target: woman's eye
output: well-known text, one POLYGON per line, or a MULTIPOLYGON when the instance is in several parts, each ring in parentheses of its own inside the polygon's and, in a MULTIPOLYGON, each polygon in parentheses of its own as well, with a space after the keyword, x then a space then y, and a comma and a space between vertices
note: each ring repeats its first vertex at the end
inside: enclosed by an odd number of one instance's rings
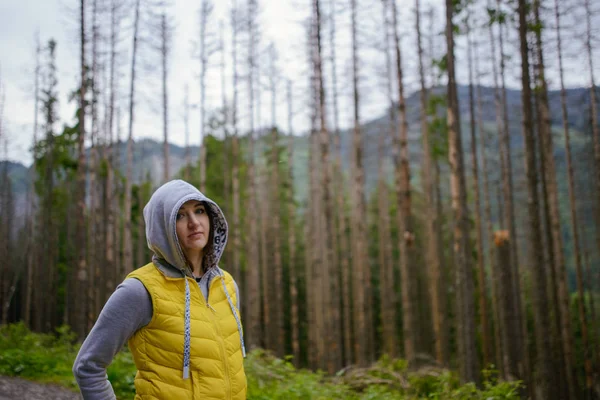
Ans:
POLYGON ((184 215, 180 213, 178 213, 176 217, 176 220, 179 220, 184 217, 184 215))
POLYGON ((196 214, 202 214, 206 211, 204 209, 200 208, 196 210, 196 214))

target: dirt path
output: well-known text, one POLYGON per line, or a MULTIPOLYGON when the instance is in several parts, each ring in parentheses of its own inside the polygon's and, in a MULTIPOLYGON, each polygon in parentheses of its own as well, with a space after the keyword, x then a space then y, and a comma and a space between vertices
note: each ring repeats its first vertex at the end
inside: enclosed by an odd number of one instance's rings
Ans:
POLYGON ((81 400, 80 395, 60 386, 49 384, 41 384, 18 378, 6 377, 0 376, 0 400, 81 400))

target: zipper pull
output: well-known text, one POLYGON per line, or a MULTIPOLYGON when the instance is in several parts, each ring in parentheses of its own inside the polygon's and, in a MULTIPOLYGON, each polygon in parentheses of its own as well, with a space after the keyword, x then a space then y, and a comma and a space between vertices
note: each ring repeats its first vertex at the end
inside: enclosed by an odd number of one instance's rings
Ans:
POLYGON ((216 312, 216 311, 208 302, 207 300, 207 308, 210 308, 215 314, 216 312))

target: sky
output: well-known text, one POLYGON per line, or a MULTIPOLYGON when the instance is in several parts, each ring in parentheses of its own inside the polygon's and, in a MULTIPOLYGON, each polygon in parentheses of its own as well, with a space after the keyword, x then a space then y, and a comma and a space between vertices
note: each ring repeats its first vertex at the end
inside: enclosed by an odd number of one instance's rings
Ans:
MULTIPOLYGON (((56 131, 65 123, 74 123, 75 104, 68 101, 68 93, 77 87, 79 71, 78 2, 74 0, 21 0, 0 2, 0 76, 3 83, 5 100, 4 123, 9 140, 7 158, 27 164, 31 163, 30 148, 33 136, 34 102, 33 88, 36 31, 44 44, 52 37, 57 41, 57 58, 60 124, 56 125, 56 131)), ((310 12, 310 0, 259 0, 260 10, 259 22, 262 33, 261 54, 258 61, 261 77, 261 107, 256 116, 263 127, 271 124, 271 97, 268 89, 271 63, 266 48, 273 42, 278 54, 277 71, 276 123, 287 130, 287 104, 284 96, 288 79, 292 82, 294 116, 292 120, 294 131, 298 133, 308 130, 310 117, 307 91, 309 80, 306 47, 306 20, 310 12)), ((184 146, 186 140, 183 113, 184 87, 189 86, 189 98, 193 108, 199 101, 199 61, 192 55, 199 32, 198 1, 172 0, 166 11, 174 23, 173 49, 169 62, 169 142, 184 146)), ((385 44, 381 0, 359 0, 359 36, 361 67, 362 118, 366 120, 382 116, 388 104, 383 53, 379 49, 385 44)), ((150 43, 156 43, 157 37, 148 27, 149 0, 141 0, 145 4, 142 25, 145 39, 140 45, 140 57, 134 139, 146 137, 162 141, 160 57, 150 43)), ((346 0, 336 0, 336 24, 338 32, 336 50, 340 114, 340 124, 345 128, 352 123, 351 105, 350 16, 346 0)), ((416 89, 418 84, 416 53, 414 49, 414 0, 397 0, 400 15, 399 26, 404 53, 405 83, 408 93, 416 89)), ((121 136, 126 135, 130 60, 132 1, 128 0, 125 9, 126 18, 121 27, 119 105, 121 109, 121 136)), ((221 22, 225 25, 226 60, 225 82, 228 102, 232 99, 232 77, 230 7, 235 2, 244 10, 245 0, 217 0, 208 28, 218 35, 221 22)), ((581 50, 581 39, 566 38, 566 79, 569 86, 587 85, 589 74, 583 66, 587 60, 581 50)), ((434 57, 444 53, 443 22, 444 9, 442 0, 421 1, 436 10, 432 21, 423 20, 425 34, 434 33, 434 57)), ((208 73, 207 105, 210 110, 216 109, 222 104, 220 54, 215 54, 211 60, 212 66, 208 73)), ((519 74, 516 53, 517 43, 514 30, 507 35, 508 71, 508 86, 518 87, 519 74)), ((245 71, 244 54, 239 54, 238 61, 240 74, 240 126, 247 126, 247 84, 243 78, 245 71)), ((199 109, 192 108, 189 122, 190 144, 198 144, 200 140, 199 109)), ((459 61, 464 58, 465 39, 458 37, 457 42, 458 82, 466 82, 468 70, 459 61)), ((490 52, 482 49, 478 56, 484 70, 489 66, 490 52)), ((550 86, 555 88, 558 83, 552 62, 548 62, 550 86)), ((330 66, 327 57, 324 65, 327 82, 326 91, 331 92, 330 66)), ((329 23, 324 28, 324 53, 329 54, 328 38, 329 23)), ((329 2, 324 2, 324 14, 329 15, 329 2)), ((482 83, 491 84, 489 76, 483 76, 482 83)), ((553 32, 547 31, 548 41, 552 40, 553 32)), ((102 21, 105 25, 109 19, 108 14, 102 21)))

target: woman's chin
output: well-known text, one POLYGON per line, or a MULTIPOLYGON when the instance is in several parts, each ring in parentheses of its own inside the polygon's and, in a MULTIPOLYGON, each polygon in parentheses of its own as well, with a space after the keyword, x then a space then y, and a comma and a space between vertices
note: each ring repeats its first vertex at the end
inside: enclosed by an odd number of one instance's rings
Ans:
POLYGON ((186 250, 189 251, 198 252, 203 250, 206 245, 207 244, 203 241, 192 241, 194 242, 187 243, 186 250))

